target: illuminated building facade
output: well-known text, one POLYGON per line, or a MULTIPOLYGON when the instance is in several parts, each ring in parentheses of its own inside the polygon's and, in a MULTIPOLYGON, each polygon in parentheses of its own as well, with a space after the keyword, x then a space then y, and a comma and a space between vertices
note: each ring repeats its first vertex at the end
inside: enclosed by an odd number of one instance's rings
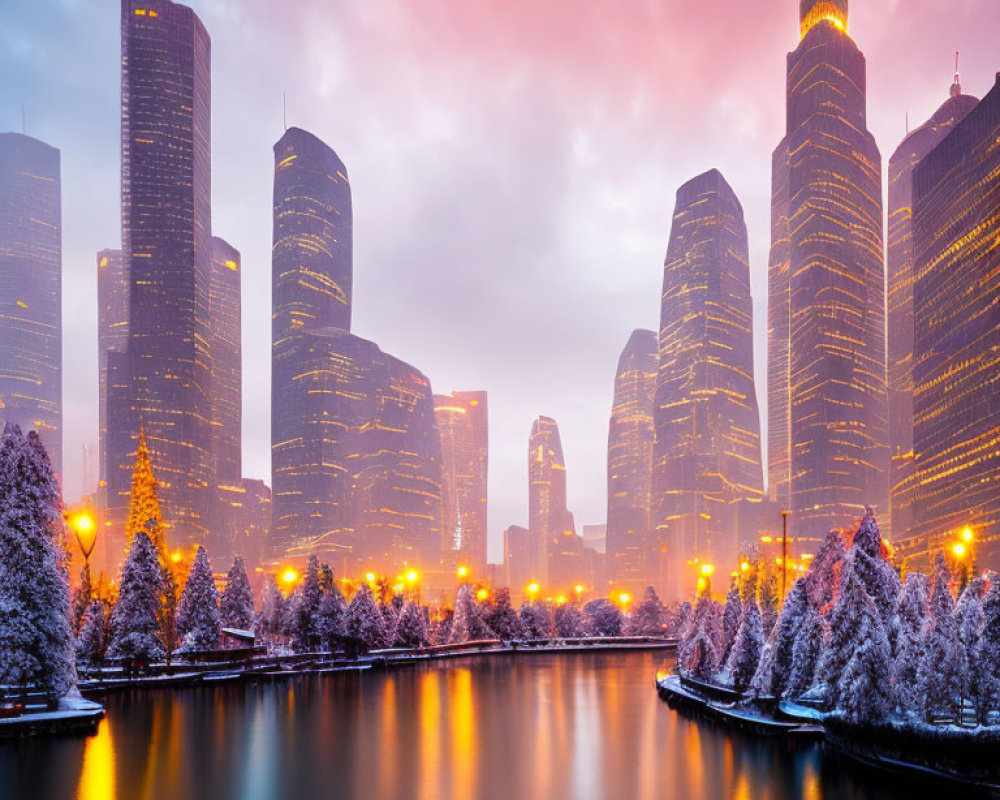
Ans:
POLYGON ((125 258, 121 250, 107 249, 97 252, 98 311, 99 401, 99 474, 98 505, 103 510, 106 505, 105 491, 111 466, 108 461, 108 400, 109 362, 113 352, 120 355, 126 353, 128 341, 128 296, 129 284, 125 258))
POLYGON ((215 537, 220 553, 244 556, 248 568, 263 563, 271 516, 271 489, 260 479, 243 479, 233 484, 219 486, 218 494, 222 512, 219 516, 219 525, 215 537))
POLYGON ((967 525, 975 533, 974 558, 981 567, 1000 567, 1000 397, 997 384, 1000 367, 1000 180, 1000 74, 994 87, 915 168, 913 180, 914 326, 913 401, 914 416, 914 469, 913 536, 919 544, 904 555, 919 555, 950 544, 967 525))
POLYGON ((891 527, 894 542, 901 543, 908 539, 912 525, 913 503, 913 384, 914 324, 913 307, 914 271, 912 234, 913 218, 913 177, 916 166, 977 104, 977 99, 963 94, 957 73, 948 98, 926 123, 908 134, 889 160, 887 269, 888 305, 887 351, 890 464, 890 501, 891 527))
POLYGON ((488 459, 488 412, 486 391, 454 392, 450 395, 434 395, 435 415, 441 441, 442 501, 441 552, 447 572, 462 564, 472 568, 474 575, 484 576, 487 562, 487 481, 488 459))
POLYGON ((774 500, 791 512, 789 522, 793 553, 813 550, 830 529, 847 527, 862 514, 866 505, 886 509, 888 489, 888 447, 881 177, 881 155, 866 125, 866 67, 864 57, 847 32, 848 0, 801 0, 801 42, 787 60, 787 132, 773 154, 772 237, 769 271, 768 345, 769 438, 769 490, 774 500))
POLYGON ((514 525, 504 530, 504 574, 503 583, 510 589, 512 602, 522 597, 528 584, 533 580, 533 564, 535 560, 535 549, 532 544, 530 531, 526 528, 514 525))
POLYGON ((36 430, 47 448, 56 474, 62 473, 61 183, 59 150, 36 139, 15 132, 0 134, 0 426, 11 421, 26 431, 36 430))
POLYGON ((574 558, 582 552, 582 541, 576 535, 573 517, 567 508, 566 471, 558 426, 555 420, 542 416, 533 422, 529 439, 528 456, 529 496, 529 529, 532 548, 530 567, 532 579, 547 587, 573 580, 574 558))
POLYGON ((211 336, 210 345, 213 367, 212 400, 213 450, 215 458, 216 480, 220 486, 239 486, 242 478, 242 461, 241 440, 242 436, 241 327, 241 258, 239 252, 220 237, 212 237, 213 251, 211 285, 211 336))
POLYGON ((205 28, 190 8, 165 0, 121 0, 122 63, 122 243, 129 283, 128 346, 123 362, 113 355, 108 362, 108 502, 115 517, 128 498, 130 469, 141 423, 144 427, 163 502, 165 522, 172 547, 209 541, 216 499, 212 417, 211 290, 212 258, 211 217, 210 40, 205 28))
POLYGON ((750 292, 747 237, 741 204, 719 171, 710 170, 679 188, 665 262, 659 338, 659 360, 653 409, 656 437, 654 449, 652 489, 656 528, 666 551, 667 573, 659 577, 668 597, 675 597, 692 589, 697 578, 695 560, 723 565, 735 562, 739 546, 738 507, 743 500, 760 501, 763 496, 758 407, 753 377, 752 305, 750 292))
POLYGON ((647 553, 654 548, 650 528, 650 510, 653 450, 655 437, 653 406, 657 374, 659 344, 656 332, 646 330, 634 330, 621 354, 616 371, 614 397, 609 427, 607 472, 608 496, 606 548, 612 573, 621 584, 631 590, 640 591, 649 581, 647 553))

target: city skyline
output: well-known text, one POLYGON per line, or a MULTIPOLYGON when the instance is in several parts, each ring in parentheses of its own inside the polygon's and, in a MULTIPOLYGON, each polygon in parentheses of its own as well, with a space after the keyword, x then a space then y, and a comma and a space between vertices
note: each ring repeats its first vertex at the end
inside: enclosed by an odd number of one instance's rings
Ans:
MULTIPOLYGON (((554 356, 536 357, 531 360, 528 379, 521 382, 515 381, 513 377, 502 380, 495 377, 491 379, 488 372, 480 367, 467 368, 462 366, 462 358, 454 359, 455 364, 442 368, 442 362, 448 362, 454 351, 444 350, 440 353, 434 353, 432 348, 425 348, 428 334, 427 330, 435 326, 432 320, 418 320, 415 336, 408 338, 407 333, 400 333, 398 329, 394 330, 392 325, 387 326, 381 322, 376 324, 372 321, 380 315, 387 319, 392 316, 392 312, 386 314, 386 305, 402 302, 407 290, 413 288, 410 279, 405 274, 400 276, 399 292, 401 298, 379 298, 383 305, 373 312, 368 312, 370 315, 363 328, 364 333, 369 334, 379 342, 381 346, 394 353, 398 352, 408 360, 419 365, 428 375, 437 391, 445 391, 467 385, 481 386, 489 391, 491 395, 492 416, 496 422, 491 423, 491 439, 497 444, 491 456, 491 483, 494 488, 491 494, 490 536, 491 540, 491 560, 498 561, 498 532, 510 524, 527 522, 524 515, 526 490, 522 479, 515 482, 511 477, 523 472, 520 440, 526 423, 541 411, 553 414, 560 422, 563 429, 563 436, 567 463, 574 477, 569 486, 570 497, 569 505, 576 513, 579 524, 603 519, 604 497, 603 483, 605 479, 604 470, 605 454, 603 436, 593 431, 603 431, 611 404, 611 377, 620 344, 631 329, 642 326, 653 327, 655 320, 653 309, 659 270, 658 265, 662 257, 662 242, 669 218, 669 199, 676 186, 680 185, 684 176, 680 175, 675 172, 671 172, 671 177, 664 180, 657 176, 655 190, 648 193, 656 197, 659 206, 655 214, 651 211, 641 220, 648 225, 648 232, 641 235, 648 235, 653 244, 648 247, 644 245, 637 248, 641 255, 632 254, 628 255, 628 263, 632 266, 629 271, 634 274, 642 272, 644 276, 641 280, 646 284, 641 291, 635 291, 634 296, 643 298, 635 304, 617 303, 628 309, 628 315, 622 314, 620 321, 613 324, 614 332, 609 336, 605 318, 598 317, 599 324, 595 326, 596 330, 584 332, 583 350, 591 350, 595 354, 587 359, 586 379, 574 378, 568 383, 561 382, 563 377, 567 377, 571 367, 575 368, 580 365, 571 358, 566 358, 566 351, 561 348, 561 340, 558 333, 553 339, 551 352, 557 355, 562 354, 563 359, 573 363, 550 372, 538 367, 539 362, 554 356), (510 459, 503 452, 514 446, 518 452, 513 468, 501 466, 510 459), (580 395, 588 397, 587 413, 582 413, 573 409, 583 404, 579 400, 580 395), (539 381, 543 384, 553 384, 552 389, 541 388, 538 392, 531 389, 539 386, 539 381), (522 431, 519 435, 508 435, 507 431, 509 427, 522 431), (650 310, 640 315, 634 312, 642 306, 650 310), (599 332, 601 341, 591 348, 599 332), (546 380, 540 380, 537 375, 547 376, 546 380), (653 292, 648 291, 648 286, 653 286, 653 292), (461 377, 460 372, 464 372, 467 377, 461 377), (500 492, 495 488, 501 486, 500 492), (531 412, 525 413, 528 408, 531 412)), ((922 97, 929 98, 925 105, 918 109, 916 101, 905 105, 914 109, 910 119, 925 118, 939 103, 942 90, 946 87, 950 67, 951 51, 958 46, 962 46, 963 51, 963 78, 972 94, 984 94, 983 88, 990 85, 994 65, 990 64, 988 48, 979 48, 982 52, 963 46, 962 42, 950 42, 936 41, 946 37, 949 24, 954 24, 953 30, 963 30, 974 29, 966 15, 973 12, 966 10, 951 12, 934 18, 940 22, 934 33, 933 47, 941 51, 940 68, 931 70, 926 62, 934 62, 933 58, 920 59, 921 63, 915 63, 917 59, 911 57, 899 59, 903 68, 913 73, 910 86, 914 87, 910 97, 915 93, 922 97)), ((768 182, 750 181, 742 170, 733 171, 728 169, 726 163, 719 163, 734 182, 738 193, 744 201, 746 206, 750 208, 750 202, 747 198, 756 198, 753 211, 748 214, 751 240, 755 243, 752 247, 751 264, 754 276, 755 292, 755 313, 757 324, 758 345, 756 354, 759 362, 762 357, 759 345, 759 339, 761 328, 761 317, 763 297, 760 292, 760 275, 762 267, 760 256, 760 241, 762 236, 766 236, 766 228, 760 224, 763 210, 758 206, 762 188, 766 194, 768 182)), ((878 51, 878 37, 886 38, 885 21, 879 21, 876 15, 876 10, 859 10, 853 11, 852 32, 869 57, 869 71, 870 81, 888 81, 892 76, 885 72, 879 73, 874 61, 875 55, 878 51), (866 24, 872 27, 867 30, 861 27, 866 24)), ((789 8, 779 7, 780 12, 771 16, 770 9, 763 15, 781 35, 771 37, 771 30, 767 30, 768 36, 760 38, 755 45, 754 51, 761 48, 761 58, 773 59, 772 67, 776 64, 780 72, 783 68, 782 55, 792 40, 788 21, 794 14, 789 3, 789 8)), ((75 246, 71 262, 68 257, 64 259, 67 278, 78 279, 77 273, 89 270, 88 279, 84 283, 89 286, 93 281, 93 254, 102 247, 114 246, 116 242, 114 235, 102 235, 102 238, 89 248, 84 259, 83 249, 75 246)), ((246 223, 239 225, 233 225, 228 223, 218 227, 244 252, 244 265, 253 262, 251 277, 261 275, 261 261, 261 250, 251 242, 253 238, 244 236, 244 232, 248 230, 246 223), (250 252, 254 254, 251 259, 250 252)), ((584 278, 582 288, 578 287, 574 296, 571 292, 569 299, 574 301, 583 300, 580 305, 574 306, 565 300, 565 305, 559 306, 561 314, 587 314, 591 302, 598 300, 602 292, 597 288, 604 285, 600 282, 588 282, 588 274, 585 267, 582 273, 576 273, 584 278)), ((328 130, 324 125, 310 125, 310 127, 339 150, 352 165, 352 172, 356 174, 359 168, 354 166, 356 162, 360 164, 366 163, 364 158, 356 158, 353 153, 348 156, 348 150, 352 147, 357 148, 359 133, 347 131, 343 146, 338 139, 338 132, 328 130)), ((85 383, 91 383, 95 386, 92 405, 95 413, 82 415, 76 406, 69 412, 76 415, 74 426, 67 425, 67 430, 74 431, 90 428, 94 433, 84 440, 92 444, 96 441, 96 355, 94 368, 90 370, 92 374, 85 383)), ((368 287, 366 294, 366 302, 370 304, 374 298, 370 288, 387 275, 397 275, 408 270, 403 261, 396 261, 391 258, 381 264, 376 257, 377 269, 365 277, 368 287), (386 271, 386 265, 392 263, 392 269, 386 271)), ((192 5, 201 14, 205 11, 204 19, 217 46, 213 48, 215 52, 213 68, 219 63, 220 51, 226 50, 218 46, 221 37, 225 37, 228 33, 225 25, 221 24, 219 16, 212 19, 217 10, 209 4, 204 10, 197 2, 192 5)), ((247 441, 254 446, 247 448, 252 454, 248 462, 247 475, 260 475, 261 454, 258 427, 252 424, 252 415, 261 409, 249 411, 251 418, 251 424, 247 426, 247 441)), ((213 95, 216 106, 213 110, 213 123, 219 121, 226 122, 228 118, 224 107, 220 112, 219 97, 231 93, 239 93, 239 87, 231 81, 227 82, 220 80, 218 71, 213 69, 216 75, 213 95)), ((877 137, 883 153, 890 152, 894 144, 898 142, 903 131, 901 122, 902 112, 901 106, 897 104, 895 114, 893 136, 877 137)), ((29 102, 28 106, 29 134, 35 135, 56 146, 65 149, 64 144, 59 138, 40 128, 36 129, 34 106, 29 102)), ((775 95, 780 95, 780 82, 776 84, 770 78, 755 86, 753 97, 770 96, 772 104, 775 95)), ((869 108, 884 119, 889 115, 883 102, 888 99, 885 93, 879 98, 873 90, 869 92, 869 108)), ((363 190, 369 194, 369 214, 375 214, 370 204, 379 202, 376 194, 385 186, 385 182, 377 182, 374 186, 369 185, 363 190)), ((75 387, 81 383, 76 378, 67 377, 66 385, 75 389, 66 392, 67 405, 78 403, 75 387)), ((702 156, 705 167, 713 166, 716 160, 724 162, 729 158, 731 163, 732 157, 725 156, 716 146, 717 160, 711 153, 702 156)), ((260 347, 250 347, 245 340, 244 347, 246 361, 260 361, 260 347)), ((66 439, 66 451, 68 456, 79 461, 79 440, 73 441, 66 439)), ((266 166, 268 161, 267 151, 254 155, 252 169, 259 169, 260 163, 266 166)), ((216 181, 215 209, 225 209, 224 195, 220 197, 219 180, 217 176, 216 181)), ((767 123, 768 130, 751 137, 755 143, 761 138, 766 140, 774 130, 773 119, 767 123)), ((76 292, 66 299, 72 309, 79 302, 84 302, 80 298, 86 298, 87 293, 76 292)), ((68 482, 67 493, 71 498, 76 492, 73 485, 75 481, 72 466, 67 473, 68 482)), ((290 115, 293 121, 297 121, 295 94, 294 89, 290 94, 289 108, 293 111, 290 115)), ((109 92, 112 98, 116 97, 117 82, 113 79, 110 85, 103 88, 102 93, 109 92)), ((925 21, 930 12, 925 9, 915 8, 912 11, 908 9, 906 13, 918 17, 923 13, 925 21)), ((591 152, 589 157, 591 162, 603 163, 607 158, 602 149, 600 156, 591 152)), ((11 128, 18 127, 19 115, 12 111, 8 126, 11 128)), ((717 79, 707 75, 703 87, 719 86, 717 79)), ((739 160, 751 160, 751 152, 739 149, 739 160)), ((546 286, 554 288, 563 284, 550 276, 547 280, 546 286)), ((684 125, 676 126, 678 132, 682 133, 690 127, 698 123, 690 121, 684 125)), ((918 24, 914 21, 898 20, 900 26, 912 28, 918 24)), ((118 138, 114 137, 109 145, 113 155, 110 161, 114 162, 114 152, 118 138)), ((637 226, 625 229, 625 237, 636 235, 637 226)), ((248 381, 247 397, 255 397, 252 381, 248 381)), ((235 187, 229 187, 224 191, 231 197, 238 196, 235 187)), ((762 165, 765 172, 768 166, 765 158, 756 168, 759 175, 762 165)), ((254 226, 265 227, 260 219, 254 214, 254 226)), ((760 372, 758 367, 758 391, 763 395, 760 372)), ((475 31, 479 29, 467 19, 461 19, 462 24, 471 25, 475 31)), ((112 230, 117 218, 112 206, 111 222, 112 230)), ((117 32, 117 26, 111 23, 112 41, 117 32)), ((280 102, 275 102, 275 117, 279 116, 280 102)), ((590 269, 596 268, 600 262, 596 260, 590 262, 590 269)), ((610 264, 615 263, 611 258, 606 257, 599 260, 610 264)), ((273 142, 275 135, 273 127, 267 134, 273 142)), ((888 7, 883 7, 880 13, 888 17, 888 7)), ((572 259, 565 258, 556 263, 571 263, 572 259)), ((733 22, 738 21, 740 11, 735 11, 733 22)), ((643 127, 647 135, 653 134, 653 129, 643 127)), ((247 330, 247 338, 252 339, 254 332, 247 330)), ((219 136, 216 132, 216 149, 219 149, 219 136)), ((66 316, 69 323, 75 316, 71 313, 66 316)), ((110 48, 113 54, 116 49, 113 40, 110 48)), ((78 229, 80 223, 74 220, 72 226, 78 229)), ((405 225, 410 220, 404 215, 402 219, 405 225)), ((735 87, 739 85, 742 78, 734 81, 735 87)), ((67 335, 67 342, 72 341, 75 337, 67 335)), ((15 71, 15 75, 25 75, 23 71, 15 71)), ((523 354, 527 350, 522 347, 518 352, 523 354)), ((397 213, 399 209, 393 206, 393 214, 397 213)), ((372 229, 368 228, 368 237, 372 235, 372 229)), ((69 213, 64 210, 64 217, 70 217, 69 213)), ((279 30, 274 34, 280 36, 283 32, 279 30)), ((64 155, 64 169, 68 159, 64 155)), ((365 247, 372 248, 370 241, 365 247)), ((678 94, 683 100, 683 91, 678 94)), ((431 142, 426 145, 430 151, 431 142)), ((67 359, 68 362, 81 359, 67 359)), ((248 309, 248 314, 253 313, 252 309, 248 309)), ((107 232, 107 224, 102 229, 107 232)), ((274 128, 280 129, 276 122, 274 128)), ((610 240, 618 236, 609 236, 610 240)), ((758 118, 758 125, 763 113, 758 118)), ((68 209, 68 202, 63 206, 68 209)), ((776 70, 770 69, 772 75, 776 70)), ((630 280, 626 275, 625 282, 630 280)), ((501 375, 502 371, 493 374, 501 375)), ((715 129, 710 125, 710 131, 715 129)), ((583 187, 577 187, 578 192, 583 187)), ((93 349, 96 353, 96 343, 93 349)), ((658 165, 657 169, 664 169, 658 165)), ((69 352, 76 353, 75 349, 69 352)), ((375 246, 376 253, 379 248, 375 246)), ((489 361, 497 359, 484 359, 489 361)), ((79 435, 74 432, 73 436, 79 435)))

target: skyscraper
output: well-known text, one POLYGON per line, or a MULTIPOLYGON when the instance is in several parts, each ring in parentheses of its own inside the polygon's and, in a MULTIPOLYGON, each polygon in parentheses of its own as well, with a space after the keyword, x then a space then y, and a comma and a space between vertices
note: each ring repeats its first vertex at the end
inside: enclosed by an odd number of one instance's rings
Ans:
POLYGON ((242 458, 241 439, 242 435, 241 308, 241 258, 239 252, 220 237, 212 237, 213 251, 211 286, 211 335, 210 346, 213 368, 212 402, 213 447, 217 483, 230 487, 239 486, 242 478, 242 458))
POLYGON ((679 188, 664 269, 659 340, 659 361, 653 412, 656 432, 652 488, 655 526, 666 548, 667 574, 660 577, 666 595, 676 597, 694 587, 697 576, 695 560, 714 563, 726 568, 736 560, 740 543, 737 508, 741 501, 760 501, 763 496, 758 407, 753 377, 752 303, 750 293, 747 236, 741 204, 719 171, 710 170, 679 188))
POLYGON ((655 435, 653 407, 658 361, 658 340, 655 331, 634 330, 619 358, 615 379, 614 398, 609 427, 607 475, 608 489, 607 530, 606 545, 613 577, 634 592, 648 584, 647 555, 652 546, 650 531, 650 508, 653 450, 655 435))
POLYGON ((447 570, 463 564, 473 569, 475 575, 485 575, 487 559, 487 504, 488 426, 487 393, 483 391, 471 392, 453 392, 450 396, 434 394, 435 416, 441 440, 442 474, 442 532, 441 550, 447 570))
POLYGON ((812 548, 830 529, 847 527, 869 504, 883 511, 887 503, 888 438, 885 357, 884 270, 882 248, 881 155, 866 125, 866 61, 847 32, 848 0, 801 0, 801 41, 787 61, 787 132, 773 154, 772 239, 769 273, 768 347, 769 434, 769 490, 774 500, 792 513, 789 522, 794 552, 812 548))
POLYGON ((887 330, 890 466, 890 507, 893 538, 897 543, 908 537, 912 526, 913 498, 913 377, 914 333, 913 294, 915 278, 912 234, 913 222, 913 177, 916 166, 977 104, 977 99, 963 93, 957 72, 948 98, 926 123, 908 134, 889 160, 889 219, 887 252, 888 322, 887 330))
POLYGON ((108 458, 108 438, 109 422, 108 415, 109 361, 113 353, 121 355, 127 351, 128 337, 129 283, 125 260, 121 250, 105 249, 97 253, 98 316, 99 402, 99 478, 98 505, 103 510, 107 504, 106 492, 109 474, 113 468, 108 458))
POLYGON ((528 456, 529 496, 529 528, 532 551, 531 568, 534 580, 545 586, 566 577, 561 573, 568 572, 560 562, 565 554, 566 544, 563 539, 576 538, 572 515, 567 508, 566 471, 558 426, 555 420, 542 415, 533 422, 529 439, 528 456))
POLYGON ((55 472, 62 472, 61 183, 59 150, 36 139, 17 133, 0 133, 0 423, 13 422, 25 430, 37 430, 50 456, 55 472))
POLYGON ((975 540, 966 546, 968 559, 974 556, 980 566, 1000 567, 1000 391, 1000 271, 998 265, 1000 226, 1000 74, 993 88, 916 167, 913 178, 914 338, 913 392, 915 493, 912 547, 906 555, 920 555, 962 541, 958 536, 968 526, 975 540))
POLYGON ((129 469, 141 423, 144 427, 163 502, 165 520, 172 545, 207 541, 215 502, 215 462, 212 437, 211 284, 212 267, 210 109, 210 39, 193 10, 166 0, 122 0, 122 245, 129 279, 129 341, 124 365, 110 361, 110 373, 121 367, 126 373, 110 380, 112 390, 126 393, 108 398, 111 425, 119 429, 109 431, 109 458, 116 467, 109 475, 109 503, 120 506, 127 498, 129 469))

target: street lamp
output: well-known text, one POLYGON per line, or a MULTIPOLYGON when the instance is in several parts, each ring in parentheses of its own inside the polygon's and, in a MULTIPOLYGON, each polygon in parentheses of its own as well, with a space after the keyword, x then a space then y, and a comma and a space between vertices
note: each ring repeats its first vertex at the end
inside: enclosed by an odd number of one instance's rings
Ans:
POLYGON ((467 577, 469 573, 468 567, 463 565, 459 565, 457 569, 457 575, 459 579, 463 579, 467 577))
POLYGON ((783 529, 782 536, 782 574, 781 591, 782 603, 786 594, 787 560, 787 544, 788 522, 788 516, 790 512, 786 509, 781 511, 783 529))
POLYGON ((85 560, 85 564, 89 567, 89 559, 96 543, 97 531, 96 522, 92 514, 87 511, 81 511, 70 518, 69 523, 75 534, 77 541, 85 560))

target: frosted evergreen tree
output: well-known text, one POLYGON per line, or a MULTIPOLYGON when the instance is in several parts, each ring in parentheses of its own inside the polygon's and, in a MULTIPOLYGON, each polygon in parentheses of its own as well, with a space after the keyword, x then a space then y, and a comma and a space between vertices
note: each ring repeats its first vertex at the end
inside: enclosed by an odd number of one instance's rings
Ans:
POLYGON ((255 623, 255 631, 257 635, 277 636, 282 634, 284 627, 284 620, 286 612, 285 605, 285 599, 278 588, 275 576, 270 573, 267 577, 261 603, 261 608, 257 615, 255 623))
POLYGON ((110 638, 107 653, 109 657, 130 659, 141 664, 146 664, 164 656, 164 647, 161 637, 160 619, 162 574, 155 548, 144 530, 140 530, 134 535, 119 581, 119 595, 110 618, 110 638))
POLYGON ((522 605, 519 614, 519 619, 523 638, 530 640, 546 639, 552 636, 553 628, 553 622, 548 607, 541 603, 526 603, 522 605))
POLYGON ((762 629, 765 640, 769 637, 777 619, 776 577, 773 575, 765 577, 760 586, 760 593, 759 608, 760 612, 762 629))
POLYGON ((346 614, 344 636, 348 652, 353 655, 382 647, 385 637, 380 610, 368 584, 363 584, 350 601, 346 614))
MULTIPOLYGON (((172 654, 178 647, 178 635, 176 625, 176 619, 179 602, 179 590, 172 570, 160 561, 161 583, 159 618, 161 638, 165 651, 166 664, 171 664, 172 654)), ((156 538, 151 530, 149 538, 155 544, 156 538)))
POLYGON ((758 667, 764 640, 760 611, 755 597, 750 595, 745 604, 740 626, 734 641, 727 668, 728 673, 736 690, 742 693, 748 689, 758 667))
POLYGON ((323 592, 317 613, 316 626, 319 639, 325 649, 334 653, 341 645, 346 634, 347 606, 346 601, 335 583, 331 580, 325 583, 329 588, 323 592))
POLYGON ((727 595, 723 613, 723 628, 722 645, 720 649, 721 662, 725 663, 728 659, 739 629, 743 614, 743 606, 737 581, 734 580, 727 595))
POLYGON ((1000 641, 1000 579, 994 574, 984 604, 984 625, 976 649, 973 677, 973 698, 979 724, 989 724, 991 712, 1000 710, 1000 641))
POLYGON ((584 615, 577 605, 570 603, 563 603, 556 608, 554 615, 555 635, 560 638, 579 638, 586 635, 583 621, 584 615))
POLYGON ((795 699, 806 694, 814 684, 822 654, 825 632, 824 620, 819 612, 807 603, 792 649, 792 659, 785 696, 795 699))
POLYGON ((96 665, 103 661, 108 643, 108 629, 107 606, 103 601, 94 599, 90 604, 82 619, 79 634, 76 641, 76 662, 92 665, 96 665))
POLYGON ((886 679, 891 661, 889 644, 881 616, 872 599, 861 585, 860 576, 853 572, 845 589, 850 604, 859 603, 856 613, 852 615, 852 633, 854 648, 846 665, 840 675, 834 694, 846 720, 856 724, 871 724, 883 721, 892 707, 892 693, 890 684, 886 679))
POLYGON ((481 636, 485 628, 485 624, 481 621, 474 594, 469 584, 465 583, 460 586, 457 593, 454 608, 453 621, 449 637, 449 644, 460 644, 486 637, 481 636))
POLYGON ((405 605, 400 616, 395 632, 394 647, 416 648, 425 646, 428 642, 428 633, 423 613, 417 604, 410 602, 405 605))
POLYGON ((69 582, 59 491, 47 454, 35 432, 23 435, 18 427, 8 423, 0 440, 0 684, 38 684, 53 698, 67 691, 76 683, 69 582))
POLYGON ((893 661, 890 673, 890 682, 894 689, 897 706, 904 711, 918 712, 920 704, 917 690, 917 674, 923 654, 922 632, 928 618, 928 577, 920 573, 910 573, 907 578, 890 624, 890 647, 893 654, 893 661))
POLYGON ((243 558, 237 554, 234 559, 233 564, 228 573, 226 583, 220 599, 220 614, 223 627, 241 630, 252 630, 255 613, 253 593, 245 569, 243 558))
POLYGON ((969 582, 955 606, 954 612, 957 641, 957 652, 956 667, 962 707, 966 699, 972 699, 975 693, 976 667, 975 662, 980 635, 985 625, 985 615, 983 606, 984 582, 981 578, 975 577, 969 582))
POLYGON ((177 608, 176 621, 177 631, 182 643, 180 649, 185 652, 217 649, 220 645, 221 633, 221 620, 219 608, 219 595, 206 551, 203 546, 199 546, 193 563, 191 567, 177 608))
POLYGON ((625 635, 632 636, 662 637, 665 632, 666 609, 651 585, 645 589, 642 600, 625 625, 625 635))
POLYGON ((935 563, 935 572, 930 601, 930 615, 923 632, 923 653, 918 672, 917 691, 921 701, 921 712, 926 722, 932 722, 935 712, 943 712, 955 719, 958 711, 956 703, 961 690, 960 653, 954 616, 954 602, 949 586, 949 573, 942 554, 938 553, 935 563))
POLYGON ((704 591, 699 598, 692 615, 679 651, 679 664, 681 673, 698 679, 708 681, 713 679, 720 666, 721 660, 720 646, 721 634, 716 628, 721 628, 720 616, 715 610, 716 603, 712 599, 708 591, 704 591))
POLYGON ((670 633, 679 639, 683 638, 693 616, 693 608, 690 602, 684 601, 679 606, 676 614, 673 620, 673 627, 670 633))
POLYGON ((811 605, 821 613, 834 601, 838 590, 840 575, 846 554, 843 538, 834 531, 829 533, 811 563, 807 576, 807 592, 811 605))
POLYGON ((491 606, 486 613, 486 622, 492 631, 495 637, 503 641, 507 642, 521 638, 523 634, 517 612, 511 605, 509 589, 505 587, 498 590, 495 595, 491 606))
POLYGON ((800 577, 788 593, 779 615, 765 646, 757 672, 751 685, 758 694, 775 697, 783 697, 787 691, 792 671, 793 653, 797 638, 809 608, 805 577, 800 577))
POLYGON ((882 538, 872 508, 867 508, 866 514, 853 538, 852 554, 859 550, 864 552, 869 558, 857 562, 855 569, 859 570, 861 580, 882 618, 883 624, 886 628, 896 608, 901 588, 899 577, 895 570, 884 557, 882 538))
POLYGON ((83 618, 89 607, 93 598, 93 592, 91 582, 91 576, 89 563, 86 563, 81 571, 80 583, 73 592, 72 605, 73 616, 72 620, 74 636, 79 633, 83 618))
POLYGON ((437 645, 447 644, 449 639, 452 625, 452 617, 451 613, 447 613, 444 617, 436 622, 432 627, 430 638, 433 643, 437 645))
MULTIPOLYGON (((320 606, 323 596, 319 581, 319 570, 316 556, 311 556, 302 582, 286 605, 286 629, 292 641, 293 648, 298 652, 315 652, 321 647, 321 638, 318 622, 320 606)), ((372 596, 369 589, 368 596, 372 596)))
POLYGON ((594 635, 598 637, 617 637, 621 635, 623 624, 623 616, 618 607, 606 598, 598 598, 587 603, 584 607, 584 612, 591 618, 594 630, 594 635))

